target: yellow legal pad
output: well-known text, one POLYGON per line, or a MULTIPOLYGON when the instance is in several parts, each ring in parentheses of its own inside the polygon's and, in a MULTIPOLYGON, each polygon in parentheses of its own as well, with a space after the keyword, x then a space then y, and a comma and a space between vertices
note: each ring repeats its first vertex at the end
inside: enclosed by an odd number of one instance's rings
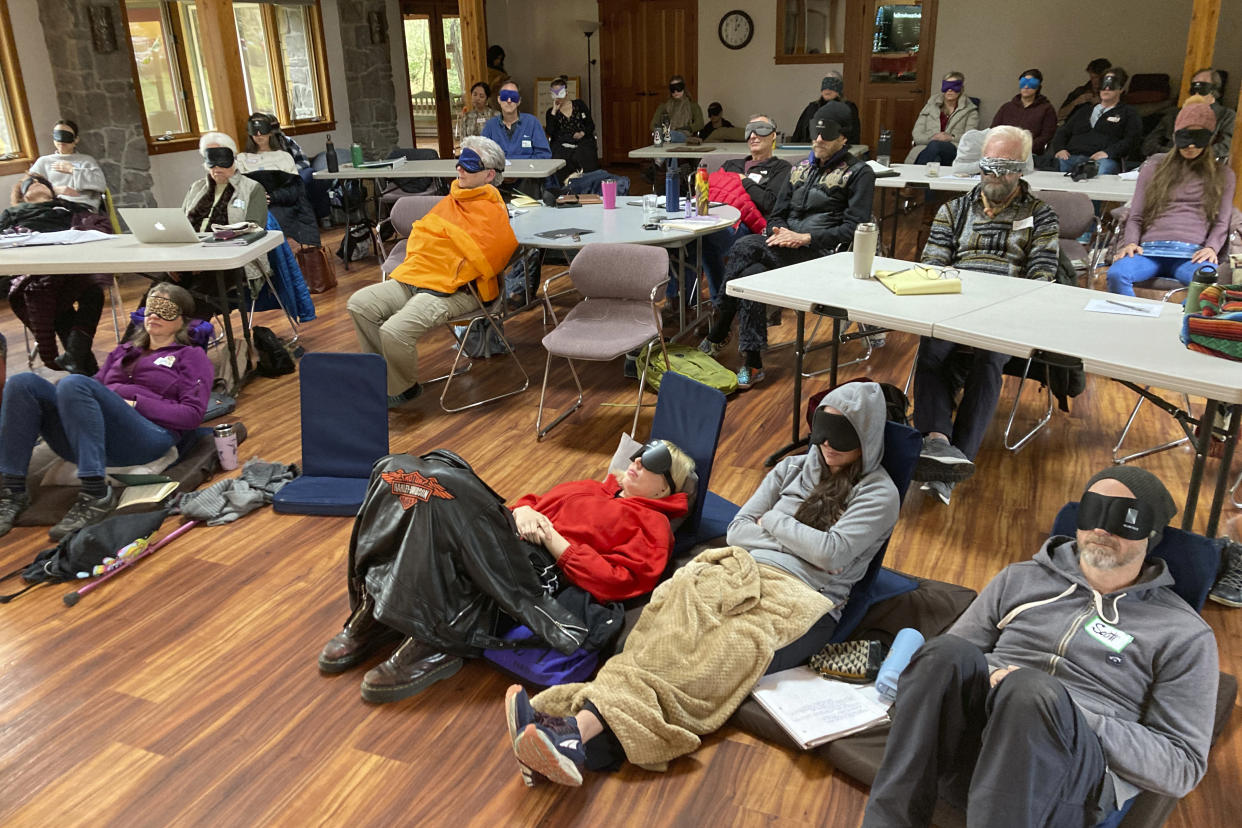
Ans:
POLYGON ((895 295, 961 294, 961 280, 955 276, 946 275, 957 271, 943 271, 937 268, 918 266, 899 271, 876 271, 876 278, 895 295))

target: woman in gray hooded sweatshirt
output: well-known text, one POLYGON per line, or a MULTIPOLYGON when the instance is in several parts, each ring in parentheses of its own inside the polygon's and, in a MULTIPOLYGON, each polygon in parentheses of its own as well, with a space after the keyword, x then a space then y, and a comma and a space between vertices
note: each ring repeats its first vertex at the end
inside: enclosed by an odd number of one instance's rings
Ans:
MULTIPOLYGON (((900 506, 897 489, 881 465, 886 409, 882 392, 876 383, 851 383, 829 392, 814 416, 811 447, 804 456, 786 458, 768 474, 728 527, 729 547, 705 551, 657 588, 620 653, 608 660, 592 682, 554 686, 532 699, 516 684, 506 694, 506 718, 513 747, 527 785, 544 778, 565 785, 581 785, 582 769, 613 770, 625 759, 648 769, 664 770, 670 760, 697 749, 701 736, 721 727, 772 664, 775 652, 801 638, 813 625, 826 641, 835 627, 847 594, 894 528, 900 506)), ((793 664, 810 656, 809 650, 790 659, 793 664)))

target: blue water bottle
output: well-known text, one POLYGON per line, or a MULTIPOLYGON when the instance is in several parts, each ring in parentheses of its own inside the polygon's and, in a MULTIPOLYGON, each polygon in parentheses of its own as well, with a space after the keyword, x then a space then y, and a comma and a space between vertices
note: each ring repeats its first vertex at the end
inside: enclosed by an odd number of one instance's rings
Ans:
POLYGON ((680 213, 679 176, 676 158, 670 158, 668 162, 665 180, 666 213, 674 217, 680 213))

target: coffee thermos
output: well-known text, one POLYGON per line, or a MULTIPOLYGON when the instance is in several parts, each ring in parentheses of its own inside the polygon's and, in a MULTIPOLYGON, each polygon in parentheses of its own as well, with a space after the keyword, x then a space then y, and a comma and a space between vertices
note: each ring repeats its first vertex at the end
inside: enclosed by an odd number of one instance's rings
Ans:
POLYGON ((232 424, 222 424, 214 427, 213 435, 219 461, 222 469, 230 472, 238 467, 238 442, 236 432, 232 424))
POLYGON ((1199 298, 1204 288, 1216 284, 1218 279, 1218 272, 1216 266, 1209 264, 1203 264, 1195 271, 1187 289, 1187 295, 1184 307, 1184 314, 1198 313, 1200 309, 1199 298))
POLYGON ((339 171, 339 161, 334 144, 330 135, 326 138, 325 151, 326 169, 330 172, 334 173, 339 171))
POLYGON ((871 279, 878 234, 878 226, 873 222, 866 222, 857 225, 854 236, 853 249, 853 276, 857 279, 871 279))

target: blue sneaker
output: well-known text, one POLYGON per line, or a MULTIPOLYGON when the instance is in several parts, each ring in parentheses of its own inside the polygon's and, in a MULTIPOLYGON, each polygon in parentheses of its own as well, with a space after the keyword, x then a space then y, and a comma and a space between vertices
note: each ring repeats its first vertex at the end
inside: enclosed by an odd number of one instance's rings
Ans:
POLYGON ((756 384, 760 382, 765 378, 765 372, 761 369, 753 368, 749 366, 744 366, 737 372, 737 382, 739 390, 748 390, 756 384))
POLYGON ((506 720, 510 741, 510 745, 514 750, 521 775, 526 786, 532 787, 543 777, 533 771, 516 756, 516 744, 519 736, 529 724, 535 723, 538 715, 530 704, 529 696, 522 686, 516 684, 511 686, 506 690, 505 703, 506 720))
POLYGON ((518 735, 514 743, 514 750, 518 760, 523 766, 555 783, 570 786, 580 786, 582 782, 582 768, 585 763, 585 753, 579 731, 574 717, 541 716, 539 722, 528 724, 518 735))

